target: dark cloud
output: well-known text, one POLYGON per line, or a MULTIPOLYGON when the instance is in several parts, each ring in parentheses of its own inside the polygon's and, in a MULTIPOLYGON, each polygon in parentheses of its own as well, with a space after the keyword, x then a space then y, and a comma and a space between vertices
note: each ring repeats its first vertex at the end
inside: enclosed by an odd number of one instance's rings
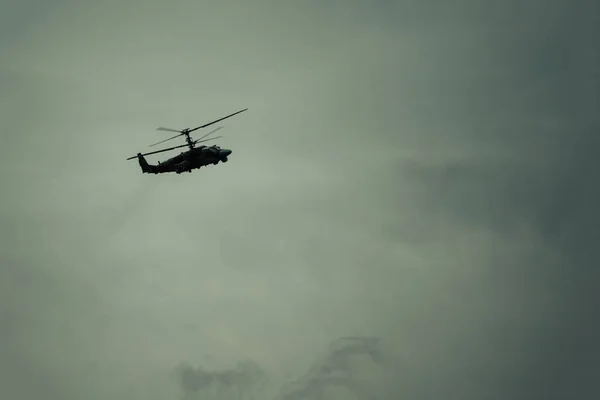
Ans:
POLYGON ((181 388, 186 395, 186 398, 195 398, 194 396, 198 395, 202 398, 212 398, 216 399, 235 398, 259 398, 256 396, 264 395, 263 389, 266 382, 266 374, 256 362, 249 360, 238 363, 234 368, 219 370, 209 370, 202 367, 203 366, 194 367, 189 364, 185 363, 177 367, 175 372, 181 388))
POLYGON ((299 378, 283 389, 280 398, 461 399, 554 399, 594 397, 599 374, 598 267, 599 80, 598 6, 590 1, 519 1, 489 2, 465 0, 446 4, 420 1, 336 2, 213 6, 178 3, 178 7, 150 2, 69 7, 16 4, 13 12, 3 12, 0 44, 7 54, 0 71, 2 183, 0 269, 0 390, 11 398, 118 398, 176 398, 164 380, 165 369, 183 359, 195 359, 208 348, 232 362, 240 357, 260 361, 265 373, 254 364, 219 370, 182 366, 176 371, 186 397, 231 395, 267 374, 275 383, 283 374, 299 378), (153 129, 160 125, 188 126, 241 104, 252 112, 227 126, 236 161, 190 178, 144 177, 123 159, 157 138, 153 129), (299 372, 331 338, 352 334, 382 335, 381 342, 344 339, 305 375, 299 372))
POLYGON ((378 338, 362 337, 351 337, 347 338, 340 338, 332 343, 328 352, 322 359, 314 363, 306 374, 292 382, 285 384, 275 398, 279 400, 324 399, 342 399, 346 398, 359 399, 385 399, 394 397, 393 385, 400 377, 400 371, 397 367, 397 361, 385 346, 380 345, 378 338), (347 397, 348 393, 352 397, 347 397))
MULTIPOLYGON (((392 237, 431 249, 433 243, 453 243, 456 235, 471 231, 473 252, 482 251, 485 255, 476 265, 457 267, 458 258, 448 259, 448 268, 416 273, 398 296, 397 319, 410 334, 404 346, 419 348, 417 357, 402 360, 393 386, 396 395, 408 398, 517 398, 563 399, 575 396, 593 397, 599 393, 594 382, 600 377, 600 345, 597 339, 600 327, 594 316, 600 304, 597 286, 600 275, 597 250, 600 190, 597 181, 600 171, 597 150, 600 146, 600 119, 597 112, 600 92, 599 52, 592 38, 597 36, 599 7, 590 3, 574 2, 560 7, 555 19, 543 32, 535 32, 534 46, 521 47, 522 59, 510 61, 530 88, 545 95, 541 102, 523 102, 518 86, 485 89, 487 100, 472 105, 462 116, 472 113, 476 126, 465 124, 462 136, 472 137, 482 151, 454 156, 449 150, 446 159, 428 160, 424 157, 402 161, 381 173, 384 178, 375 182, 363 182, 367 191, 383 185, 396 191, 384 203, 409 203, 421 217, 408 224, 405 216, 391 216, 384 226, 385 232, 392 237), (419 316, 405 314, 401 304, 416 292, 423 293, 431 306, 422 308, 419 316), (524 109, 505 108, 493 98, 499 95, 524 109), (482 236, 491 239, 480 249, 482 236), (490 115, 491 105, 499 107, 490 115), (503 130, 512 124, 512 131, 503 130)), ((300 398, 316 398, 322 389, 314 378, 292 391, 300 398)), ((530 17, 534 20, 535 8, 528 8, 530 17)))

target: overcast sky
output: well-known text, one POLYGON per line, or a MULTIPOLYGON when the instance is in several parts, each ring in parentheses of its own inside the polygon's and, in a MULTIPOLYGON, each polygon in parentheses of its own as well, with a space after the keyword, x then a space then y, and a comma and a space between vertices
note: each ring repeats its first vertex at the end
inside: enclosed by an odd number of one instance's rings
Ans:
MULTIPOLYGON (((332 1, 99 1, 95 2, 0 0, 0 397, 21 400, 156 400, 179 400, 183 390, 173 378, 175 366, 185 362, 208 370, 233 368, 238 361, 251 360, 264 369, 274 394, 284 381, 302 376, 333 340, 343 336, 380 336, 393 362, 385 373, 399 378, 379 384, 381 399, 586 399, 598 396, 600 351, 597 320, 598 294, 599 158, 599 6, 583 0, 332 1), (224 122, 217 145, 233 150, 229 162, 183 175, 143 175, 136 160, 124 160, 167 136, 156 127, 194 127, 247 107, 247 111, 224 122)), ((362 399, 360 392, 326 392, 330 399, 362 399)), ((176 152, 147 157, 152 164, 176 152)), ((318 389, 305 392, 316 400, 318 389)))

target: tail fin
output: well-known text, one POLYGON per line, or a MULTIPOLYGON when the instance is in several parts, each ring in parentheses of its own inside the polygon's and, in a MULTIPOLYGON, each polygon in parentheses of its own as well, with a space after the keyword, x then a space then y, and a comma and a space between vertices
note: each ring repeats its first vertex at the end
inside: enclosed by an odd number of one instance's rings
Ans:
POLYGON ((154 171, 151 165, 148 164, 148 163, 141 153, 138 153, 137 155, 140 167, 141 167, 143 173, 153 173, 154 171))

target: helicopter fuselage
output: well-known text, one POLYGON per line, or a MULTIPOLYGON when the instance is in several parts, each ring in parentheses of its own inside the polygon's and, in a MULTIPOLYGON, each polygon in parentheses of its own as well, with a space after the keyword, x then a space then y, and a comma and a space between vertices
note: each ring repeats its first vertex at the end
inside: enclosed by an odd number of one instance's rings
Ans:
POLYGON ((152 165, 147 162, 142 154, 138 154, 139 163, 143 173, 151 173, 156 174, 174 172, 178 174, 185 172, 190 172, 194 169, 198 169, 204 166, 211 165, 215 165, 221 162, 228 162, 228 156, 233 152, 228 149, 224 149, 217 146, 199 146, 179 154, 164 161, 160 162, 156 165, 152 165))

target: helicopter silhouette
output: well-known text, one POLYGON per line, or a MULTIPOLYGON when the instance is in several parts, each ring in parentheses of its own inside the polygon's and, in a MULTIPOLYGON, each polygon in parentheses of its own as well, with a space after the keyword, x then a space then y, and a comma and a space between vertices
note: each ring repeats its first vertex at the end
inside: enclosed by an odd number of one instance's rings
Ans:
POLYGON ((178 130, 161 127, 156 129, 160 131, 176 132, 179 134, 154 144, 150 145, 150 147, 163 143, 181 136, 185 136, 186 144, 159 150, 143 154, 139 153, 135 156, 127 158, 127 160, 138 159, 142 173, 155 174, 169 173, 174 172, 179 174, 201 168, 202 166, 215 165, 221 162, 226 163, 232 152, 230 149, 224 149, 216 145, 208 147, 204 145, 196 146, 197 144, 222 137, 222 136, 208 138, 206 137, 223 128, 220 127, 195 140, 190 137, 190 133, 209 126, 238 114, 247 110, 247 108, 200 126, 192 129, 187 128, 182 130, 178 130), (188 150, 155 165, 149 164, 145 158, 145 156, 169 151, 188 146, 188 150))

